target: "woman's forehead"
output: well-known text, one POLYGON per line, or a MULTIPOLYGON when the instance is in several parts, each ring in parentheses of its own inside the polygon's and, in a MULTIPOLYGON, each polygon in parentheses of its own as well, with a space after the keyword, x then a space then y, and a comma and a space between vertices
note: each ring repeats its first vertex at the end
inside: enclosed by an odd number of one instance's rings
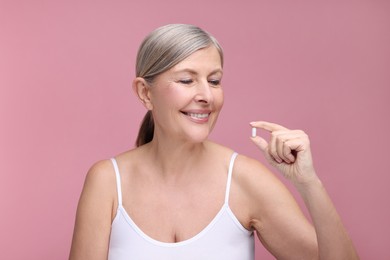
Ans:
POLYGON ((171 68, 170 71, 175 72, 183 71, 190 73, 197 73, 197 70, 204 69, 215 72, 222 72, 221 56, 215 46, 211 46, 206 48, 198 50, 189 56, 188 57, 171 68))

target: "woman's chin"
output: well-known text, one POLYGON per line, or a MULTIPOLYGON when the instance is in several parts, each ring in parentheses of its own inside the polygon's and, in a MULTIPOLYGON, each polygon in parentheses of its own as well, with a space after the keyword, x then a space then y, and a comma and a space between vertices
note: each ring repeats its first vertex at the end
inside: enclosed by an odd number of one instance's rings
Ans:
POLYGON ((209 136, 210 132, 208 130, 207 132, 201 133, 194 133, 187 135, 187 141, 191 142, 192 143, 201 143, 207 140, 209 136))

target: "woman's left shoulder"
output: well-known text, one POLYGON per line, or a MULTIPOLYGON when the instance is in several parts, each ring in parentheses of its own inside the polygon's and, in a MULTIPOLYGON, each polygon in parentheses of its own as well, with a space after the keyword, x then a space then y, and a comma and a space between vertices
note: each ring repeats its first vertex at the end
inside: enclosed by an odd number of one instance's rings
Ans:
POLYGON ((234 154, 237 154, 234 161, 233 169, 234 173, 233 175, 237 175, 243 177, 247 176, 248 177, 255 175, 260 175, 264 172, 269 172, 267 168, 259 161, 245 155, 241 154, 230 148, 226 146, 213 142, 208 142, 206 145, 210 153, 215 156, 216 160, 225 162, 226 165, 229 166, 234 154))
POLYGON ((234 164, 233 173, 233 179, 235 183, 236 183, 244 189, 251 193, 253 192, 257 193, 261 192, 264 196, 267 191, 275 191, 286 190, 284 185, 276 175, 267 168, 264 164, 257 160, 248 156, 242 154, 238 154, 234 164))
POLYGON ((243 154, 238 154, 235 160, 234 167, 234 171, 236 176, 245 178, 260 177, 261 175, 268 174, 269 170, 259 161, 243 154))

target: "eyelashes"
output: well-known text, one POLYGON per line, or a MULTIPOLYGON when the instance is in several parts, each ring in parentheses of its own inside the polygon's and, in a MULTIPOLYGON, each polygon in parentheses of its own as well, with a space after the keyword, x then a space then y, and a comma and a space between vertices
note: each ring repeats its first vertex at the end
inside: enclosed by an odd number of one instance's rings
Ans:
MULTIPOLYGON (((193 81, 195 80, 189 79, 180 79, 182 80, 178 80, 178 83, 185 85, 190 85, 195 82, 193 81)), ((214 80, 215 79, 211 80, 208 80, 209 84, 211 84, 213 86, 219 86, 221 82, 222 81, 218 79, 214 80)))
POLYGON ((183 80, 179 80, 178 82, 185 85, 188 85, 194 82, 193 81, 192 79, 181 79, 183 80))
POLYGON ((220 85, 221 81, 222 80, 209 80, 209 83, 215 86, 216 86, 220 85))

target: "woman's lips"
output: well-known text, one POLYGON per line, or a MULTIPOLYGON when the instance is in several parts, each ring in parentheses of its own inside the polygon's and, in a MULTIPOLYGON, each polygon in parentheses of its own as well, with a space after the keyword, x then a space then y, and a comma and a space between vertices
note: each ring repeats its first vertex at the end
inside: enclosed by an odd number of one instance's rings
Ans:
POLYGON ((180 111, 185 115, 192 121, 198 123, 203 123, 208 122, 211 112, 207 111, 196 112, 194 111, 180 111))

